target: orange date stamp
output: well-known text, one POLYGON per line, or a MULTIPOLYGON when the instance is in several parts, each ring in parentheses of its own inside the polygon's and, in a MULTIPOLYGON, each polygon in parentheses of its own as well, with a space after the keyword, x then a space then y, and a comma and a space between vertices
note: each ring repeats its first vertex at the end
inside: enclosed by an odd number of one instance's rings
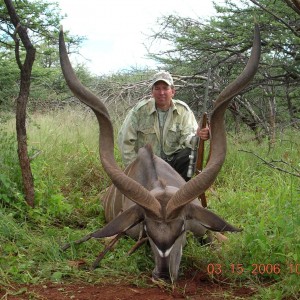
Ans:
POLYGON ((287 271, 288 273, 300 275, 300 263, 295 263, 286 265, 282 265, 278 263, 272 264, 271 263, 265 264, 259 263, 261 264, 255 263, 251 264, 251 268, 246 268, 243 264, 239 263, 233 263, 226 267, 226 270, 224 265, 217 263, 211 263, 207 265, 207 273, 210 275, 221 275, 224 271, 228 271, 234 274, 241 275, 245 273, 245 272, 249 272, 253 275, 268 275, 272 274, 279 275, 283 271, 287 271))

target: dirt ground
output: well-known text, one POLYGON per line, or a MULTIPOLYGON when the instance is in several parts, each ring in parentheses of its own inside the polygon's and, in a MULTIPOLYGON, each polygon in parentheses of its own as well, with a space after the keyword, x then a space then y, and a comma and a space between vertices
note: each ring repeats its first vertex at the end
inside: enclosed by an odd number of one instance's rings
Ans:
POLYGON ((0 288, 0 300, 31 299, 57 299, 64 300, 68 299, 77 300, 89 300, 93 299, 116 300, 134 299, 141 300, 161 300, 182 299, 205 300, 238 299, 249 299, 256 291, 249 287, 232 287, 231 284, 223 282, 213 282, 207 276, 207 274, 198 274, 190 278, 182 279, 177 282, 175 287, 150 282, 153 287, 146 288, 138 287, 133 285, 123 284, 114 285, 110 284, 104 284, 68 283, 62 284, 50 283, 38 285, 23 286, 13 286, 4 288, 0 288))

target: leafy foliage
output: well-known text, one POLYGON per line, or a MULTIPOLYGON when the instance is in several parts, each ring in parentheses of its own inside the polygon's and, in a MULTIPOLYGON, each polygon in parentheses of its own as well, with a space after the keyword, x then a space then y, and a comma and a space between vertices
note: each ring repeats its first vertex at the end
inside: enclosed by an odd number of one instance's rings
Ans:
MULTIPOLYGON (((208 106, 212 106, 213 101, 218 93, 241 72, 246 63, 252 43, 252 29, 255 21, 259 24, 262 37, 262 56, 259 71, 253 82, 235 102, 230 108, 233 115, 256 132, 259 126, 268 136, 274 129, 274 119, 279 118, 282 123, 296 125, 299 120, 299 106, 296 98, 299 93, 299 52, 300 38, 297 32, 299 15, 282 1, 271 2, 263 0, 258 3, 267 9, 263 10, 249 1, 225 1, 225 5, 215 4, 217 15, 205 20, 196 20, 173 15, 165 16, 160 19, 160 25, 161 29, 153 34, 150 43, 165 41, 171 48, 150 54, 154 59, 163 64, 174 74, 195 74, 199 84, 194 86, 189 85, 183 86, 180 95, 193 107, 195 111, 199 111, 199 100, 203 105, 208 71, 211 70, 211 78, 209 86, 209 101, 208 106)), ((200 111, 204 109, 200 107, 200 111)))
MULTIPOLYGON (((64 17, 61 13, 57 2, 37 1, 23 0, 25 1, 17 1, 13 4, 21 20, 28 30, 29 37, 32 43, 37 50, 36 59, 32 76, 32 87, 31 98, 40 101, 56 98, 63 92, 65 92, 65 85, 61 83, 61 74, 59 62, 57 45, 59 26, 64 17)), ((7 110, 13 108, 13 99, 17 97, 20 77, 20 72, 17 65, 15 55, 15 29, 8 16, 4 2, 0 2, 0 79, 1 83, 0 92, 0 106, 1 110, 7 110)), ((75 36, 66 33, 70 48, 70 52, 76 52, 84 39, 83 37, 75 36)), ((21 60, 24 60, 24 50, 21 46, 21 60)))

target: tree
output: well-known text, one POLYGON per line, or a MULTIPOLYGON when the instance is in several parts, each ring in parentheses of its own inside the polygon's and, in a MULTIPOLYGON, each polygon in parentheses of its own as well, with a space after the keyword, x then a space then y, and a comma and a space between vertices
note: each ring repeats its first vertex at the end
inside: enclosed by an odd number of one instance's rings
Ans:
POLYGON ((31 170, 27 147, 26 120, 26 109, 30 88, 30 81, 33 63, 34 63, 36 50, 33 46, 30 40, 25 27, 21 25, 20 20, 11 1, 12 0, 5 0, 5 3, 12 22, 15 28, 14 41, 15 39, 15 51, 17 63, 21 73, 20 92, 17 99, 16 120, 16 125, 18 145, 18 155, 21 168, 26 202, 32 207, 34 207, 34 189, 33 178, 31 170), (17 37, 17 33, 20 38, 26 50, 26 56, 23 64, 21 61, 19 41, 17 37))
MULTIPOLYGON (((59 27, 61 21, 65 16, 61 14, 58 3, 41 0, 37 1, 24 0, 20 1, 14 1, 14 6, 20 20, 27 29, 28 35, 32 43, 36 47, 35 63, 33 67, 31 79, 31 90, 30 99, 39 99, 54 93, 60 93, 65 91, 64 86, 58 85, 61 76, 57 44, 59 27), (44 90, 44 95, 40 96, 44 90)), ((1 83, 0 92, 0 109, 12 108, 13 104, 13 100, 17 97, 19 86, 19 71, 15 61, 14 51, 15 45, 14 37, 15 29, 10 19, 4 2, 0 2, 0 64, 2 72, 0 70, 0 79, 1 83)), ((67 31, 66 36, 68 43, 70 53, 77 52, 84 38, 79 36, 71 35, 67 31)), ((20 54, 21 59, 24 59, 22 45, 21 43, 20 54)))
POLYGON ((251 47, 253 24, 255 20, 259 23, 262 34, 262 57, 259 71, 253 82, 243 94, 235 99, 230 109, 236 119, 240 120, 255 132, 258 139, 261 130, 271 138, 274 137, 275 124, 288 124, 296 126, 300 115, 300 106, 296 100, 300 93, 299 84, 299 50, 300 42, 299 35, 294 33, 299 26, 299 16, 284 1, 270 1, 262 0, 258 3, 265 5, 272 14, 248 1, 240 1, 239 3, 227 0, 223 6, 215 4, 215 8, 218 14, 206 20, 195 20, 188 18, 182 18, 173 15, 160 18, 160 30, 152 34, 151 43, 164 41, 172 46, 167 50, 163 50, 157 53, 150 53, 150 56, 167 67, 172 72, 178 74, 194 74, 188 84, 179 86, 181 90, 181 96, 190 100, 190 105, 197 111, 201 111, 205 92, 204 92, 208 69, 212 70, 211 81, 209 87, 209 96, 213 99, 218 92, 232 80, 245 64, 251 47), (200 99, 200 107, 195 107, 200 99), (274 14, 279 18, 274 18, 274 14))
MULTIPOLYGON (((0 4, 0 30, 2 33, 0 43, 1 64, 11 67, 12 72, 8 79, 8 84, 10 84, 15 80, 16 70, 12 66, 11 59, 12 57, 11 52, 14 47, 15 58, 20 72, 19 94, 16 103, 16 126, 18 145, 18 155, 21 168, 24 189, 25 199, 28 205, 34 208, 34 186, 27 146, 26 119, 26 111, 30 90, 33 71, 33 66, 36 55, 36 49, 34 44, 39 45, 48 44, 48 48, 44 51, 47 58, 51 57, 53 51, 52 47, 57 43, 58 29, 57 27, 60 23, 61 17, 56 10, 50 9, 55 3, 40 2, 31 2, 27 0, 19 1, 14 3, 10 0, 5 0, 5 7, 0 4), (3 55, 4 53, 9 55, 3 55)), ((47 60, 46 64, 48 68, 52 67, 55 62, 47 60)), ((41 46, 37 49, 42 50, 41 46)))
MULTIPOLYGON (((262 9, 276 19, 277 19, 277 21, 281 23, 291 30, 293 33, 294 34, 299 37, 300 35, 298 28, 298 24, 293 22, 290 25, 290 23, 285 21, 282 17, 272 12, 268 7, 264 6, 264 4, 259 2, 260 1, 253 0, 249 0, 253 3, 262 9)), ((300 15, 300 1, 298 0, 284 0, 285 3, 299 15, 300 15)))

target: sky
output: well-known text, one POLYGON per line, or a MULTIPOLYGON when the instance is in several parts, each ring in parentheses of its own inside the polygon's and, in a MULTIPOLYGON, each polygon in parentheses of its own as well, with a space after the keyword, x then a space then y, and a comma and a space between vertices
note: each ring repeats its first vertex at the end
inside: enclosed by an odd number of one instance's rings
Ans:
MULTIPOLYGON (((176 14, 183 17, 189 17, 195 19, 199 17, 208 17, 214 14, 214 12, 212 0, 153 0, 151 1, 139 0, 57 0, 62 14, 68 15, 62 23, 64 30, 69 30, 72 35, 86 36, 87 40, 82 45, 80 52, 81 56, 71 58, 74 63, 79 62, 83 62, 90 71, 97 75, 106 75, 134 68, 156 68, 155 62, 146 58, 147 51, 144 45, 147 41, 147 36, 150 35, 153 29, 157 28, 157 19, 163 15, 176 14)), ((156 50, 150 47, 151 51, 156 50)))

